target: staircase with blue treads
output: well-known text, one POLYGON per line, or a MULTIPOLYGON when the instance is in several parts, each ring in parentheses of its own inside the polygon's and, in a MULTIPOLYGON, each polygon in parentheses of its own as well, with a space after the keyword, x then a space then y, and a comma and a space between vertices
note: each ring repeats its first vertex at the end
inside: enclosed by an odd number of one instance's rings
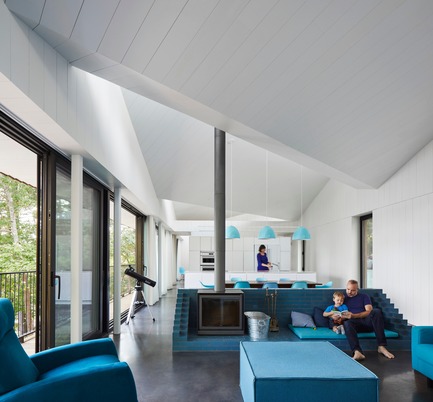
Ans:
MULTIPOLYGON (((197 289, 179 289, 178 293, 173 330, 173 351, 225 351, 230 350, 235 351, 239 350, 239 342, 250 340, 246 324, 246 334, 241 336, 227 335, 197 336, 197 289)), ((300 312, 312 315, 314 306, 324 308, 332 303, 332 294, 337 290, 345 290, 332 288, 318 289, 279 289, 277 289, 277 302, 276 315, 279 322, 279 332, 270 332, 267 341, 287 341, 302 342, 288 327, 291 322, 290 316, 292 311, 300 312)), ((381 289, 362 289, 362 292, 368 294, 371 298, 373 307, 382 309, 385 321, 385 328, 398 333, 398 338, 388 340, 388 348, 393 351, 398 350, 410 350, 411 334, 411 327, 386 295, 381 289)), ((266 289, 243 289, 245 296, 245 311, 258 311, 269 313, 265 297, 266 289)), ((328 339, 331 343, 343 350, 348 351, 349 346, 345 337, 341 335, 341 339, 328 339)), ((375 350, 377 346, 375 339, 361 339, 361 345, 364 350, 375 350)))

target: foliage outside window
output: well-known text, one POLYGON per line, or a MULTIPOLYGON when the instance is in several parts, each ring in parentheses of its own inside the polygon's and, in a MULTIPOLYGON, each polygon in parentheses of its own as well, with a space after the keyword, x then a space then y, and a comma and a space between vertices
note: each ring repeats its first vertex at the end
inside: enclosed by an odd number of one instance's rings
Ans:
POLYGON ((0 297, 8 298, 13 302, 17 320, 15 324, 15 330, 20 337, 32 332, 35 325, 36 288, 37 212, 37 189, 32 186, 15 179, 0 172, 0 297))
POLYGON ((36 237, 37 209, 37 192, 36 188, 0 173, 0 272, 8 272, 35 271, 36 265, 36 247, 37 241, 36 237))

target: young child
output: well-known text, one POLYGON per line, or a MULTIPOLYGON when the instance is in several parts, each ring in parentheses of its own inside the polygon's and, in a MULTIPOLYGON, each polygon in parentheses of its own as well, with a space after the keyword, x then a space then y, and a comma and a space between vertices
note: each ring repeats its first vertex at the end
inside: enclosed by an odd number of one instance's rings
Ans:
POLYGON ((334 305, 331 305, 326 308, 323 314, 324 317, 330 317, 330 329, 331 327, 335 333, 339 334, 345 334, 344 329, 343 322, 344 316, 344 312, 348 311, 348 307, 344 304, 344 294, 339 291, 335 291, 333 297, 334 305))

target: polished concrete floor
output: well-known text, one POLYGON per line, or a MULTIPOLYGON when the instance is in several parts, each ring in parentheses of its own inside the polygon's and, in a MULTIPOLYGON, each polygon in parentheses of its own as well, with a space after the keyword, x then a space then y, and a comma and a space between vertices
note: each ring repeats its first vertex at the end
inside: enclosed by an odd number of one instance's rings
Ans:
MULTIPOLYGON (((121 360, 127 361, 132 369, 137 387, 139 402, 184 401, 218 402, 243 401, 239 386, 239 352, 184 352, 172 353, 172 329, 176 299, 176 290, 172 290, 155 305, 149 308, 157 321, 153 322, 147 308, 141 309, 128 325, 122 324, 120 335, 113 336, 117 346, 121 360)), ((410 352, 398 351, 394 360, 389 360, 375 352, 366 352, 367 358, 362 364, 376 374, 380 379, 380 402, 422 402, 433 401, 433 388, 428 388, 426 378, 412 371, 410 352)), ((336 395, 336 400, 350 400, 350 395, 336 395)))

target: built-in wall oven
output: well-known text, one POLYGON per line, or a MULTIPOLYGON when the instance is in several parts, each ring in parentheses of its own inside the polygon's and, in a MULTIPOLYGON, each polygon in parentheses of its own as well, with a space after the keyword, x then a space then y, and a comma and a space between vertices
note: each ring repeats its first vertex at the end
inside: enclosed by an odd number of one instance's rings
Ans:
POLYGON ((213 271, 215 268, 215 256, 213 251, 201 251, 200 254, 200 267, 202 271, 213 271))

